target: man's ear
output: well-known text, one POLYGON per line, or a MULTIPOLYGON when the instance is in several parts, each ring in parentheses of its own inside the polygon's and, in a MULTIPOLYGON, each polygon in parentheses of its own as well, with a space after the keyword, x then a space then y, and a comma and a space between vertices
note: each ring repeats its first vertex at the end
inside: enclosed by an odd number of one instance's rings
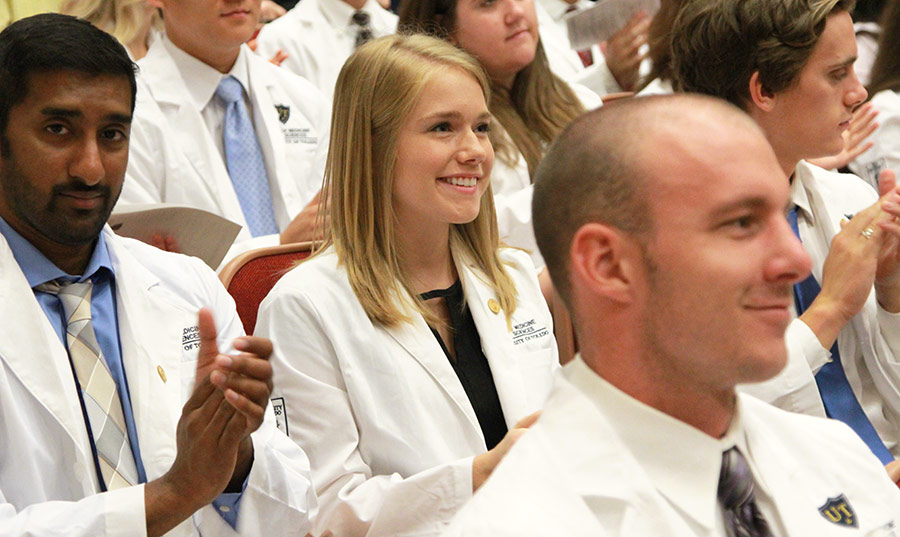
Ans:
POLYGON ((777 95, 768 88, 764 86, 760 79, 759 71, 755 71, 751 76, 749 83, 749 88, 750 104, 753 108, 757 108, 765 112, 770 112, 774 108, 777 95))
POLYGON ((571 277, 581 280, 582 285, 596 294, 616 302, 627 303, 633 300, 633 286, 642 265, 642 254, 634 238, 612 227, 598 223, 584 224, 575 234, 570 247, 570 267, 571 277))

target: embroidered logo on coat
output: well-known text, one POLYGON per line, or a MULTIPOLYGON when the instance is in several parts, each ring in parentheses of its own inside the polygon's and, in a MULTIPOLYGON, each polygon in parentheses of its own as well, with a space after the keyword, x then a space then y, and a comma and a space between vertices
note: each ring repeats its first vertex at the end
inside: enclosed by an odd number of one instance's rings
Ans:
POLYGON ((284 124, 286 124, 290 116, 290 107, 285 105, 275 105, 275 108, 278 114, 279 121, 284 124))
POLYGON ((819 507, 820 514, 830 522, 838 525, 847 526, 858 528, 859 524, 855 512, 844 494, 840 494, 839 496, 829 499, 823 506, 819 507))
POLYGON ((285 403, 283 397, 271 398, 271 400, 276 422, 276 426, 280 431, 286 435, 288 435, 288 428, 285 403))

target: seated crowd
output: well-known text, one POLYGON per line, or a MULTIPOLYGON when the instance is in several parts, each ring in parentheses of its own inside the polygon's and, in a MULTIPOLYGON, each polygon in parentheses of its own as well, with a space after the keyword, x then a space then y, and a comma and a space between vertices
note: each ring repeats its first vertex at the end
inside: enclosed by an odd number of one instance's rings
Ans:
POLYGON ((900 534, 900 183, 900 0, 661 0, 657 11, 635 0, 462 0, 302 0, 283 6, 268 0, 0 0, 0 307, 7 309, 0 333, 0 536, 332 536, 683 536, 764 537, 900 534), (312 252, 281 275, 248 322, 217 275, 281 244, 312 252), (173 219, 144 225, 144 242, 117 234, 119 213, 164 207, 199 209, 235 224, 235 241, 173 219), (617 19, 595 45, 581 50, 575 24, 603 14, 617 19), (861 41, 875 34, 878 46, 864 87, 854 68, 861 41), (220 262, 195 258, 198 242, 226 252, 220 262))

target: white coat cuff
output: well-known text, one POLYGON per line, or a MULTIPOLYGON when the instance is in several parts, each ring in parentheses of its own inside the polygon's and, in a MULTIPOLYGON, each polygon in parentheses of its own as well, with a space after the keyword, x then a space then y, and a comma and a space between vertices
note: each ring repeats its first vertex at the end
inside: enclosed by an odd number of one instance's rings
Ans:
POLYGON ((877 321, 882 335, 891 349, 895 351, 895 355, 900 355, 900 313, 891 313, 885 310, 879 305, 877 309, 877 321))
POLYGON ((805 358, 813 374, 816 374, 823 366, 831 361, 831 355, 830 350, 823 347, 815 334, 809 326, 799 319, 794 319, 789 326, 786 335, 789 352, 800 352, 805 358))
POLYGON ((106 503, 106 515, 105 520, 107 537, 146 537, 146 530, 147 524, 145 506, 145 488, 142 484, 136 486, 128 487, 104 493, 104 499, 106 503))

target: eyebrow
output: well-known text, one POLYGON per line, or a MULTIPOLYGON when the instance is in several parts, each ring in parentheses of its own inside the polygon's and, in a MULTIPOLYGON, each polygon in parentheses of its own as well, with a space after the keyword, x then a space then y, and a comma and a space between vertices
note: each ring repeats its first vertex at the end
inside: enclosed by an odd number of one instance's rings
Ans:
POLYGON ((857 56, 853 56, 843 61, 828 66, 828 71, 847 67, 855 63, 857 59, 857 56))
POLYGON ((736 211, 744 209, 751 209, 758 210, 769 206, 770 204, 764 197, 749 197, 730 202, 714 209, 712 216, 715 219, 727 216, 736 211))
MULTIPOLYGON (((463 119, 463 114, 457 111, 447 111, 445 112, 438 112, 422 118, 426 120, 443 119, 463 119)), ((492 117, 490 113, 486 111, 478 116, 478 120, 490 119, 492 117)))
MULTIPOLYGON (((72 118, 79 118, 83 116, 82 112, 78 110, 54 107, 46 107, 41 110, 41 114, 46 116, 72 118)), ((104 118, 108 121, 130 124, 132 121, 132 116, 118 113, 111 113, 104 118)))

